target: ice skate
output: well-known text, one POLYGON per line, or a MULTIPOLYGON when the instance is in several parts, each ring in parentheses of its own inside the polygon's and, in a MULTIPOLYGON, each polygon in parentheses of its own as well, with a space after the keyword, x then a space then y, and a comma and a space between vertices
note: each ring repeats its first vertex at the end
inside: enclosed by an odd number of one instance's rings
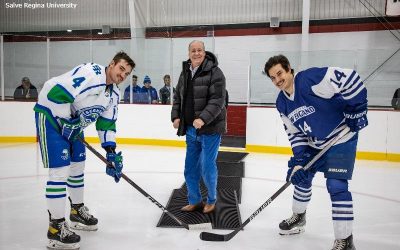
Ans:
POLYGON ((304 227, 306 223, 306 219, 305 217, 306 213, 305 212, 301 214, 292 213, 294 214, 291 217, 287 219, 282 221, 279 225, 280 231, 279 235, 288 235, 299 234, 305 231, 304 227))
POLYGON ((343 239, 335 240, 334 245, 332 249, 333 250, 356 250, 356 249, 353 243, 353 236, 351 235, 345 239, 343 239))
POLYGON ((75 250, 80 248, 79 241, 80 243, 80 236, 71 231, 67 223, 64 218, 58 219, 50 219, 49 227, 47 235, 49 242, 47 246, 48 249, 62 249, 75 250))
POLYGON ((89 210, 83 203, 79 204, 71 204, 70 219, 71 223, 71 227, 72 229, 88 231, 95 231, 98 229, 97 225, 98 221, 99 220, 89 213, 89 210))

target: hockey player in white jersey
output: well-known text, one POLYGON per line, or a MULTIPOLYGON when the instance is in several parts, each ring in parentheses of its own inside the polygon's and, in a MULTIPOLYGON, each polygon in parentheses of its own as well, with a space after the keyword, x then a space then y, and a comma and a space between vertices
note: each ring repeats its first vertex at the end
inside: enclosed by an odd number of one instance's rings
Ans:
POLYGON ((353 205, 352 196, 348 189, 348 180, 352 179, 358 136, 358 131, 368 125, 367 116, 367 91, 359 75, 354 70, 335 67, 311 68, 295 74, 287 58, 281 54, 270 58, 266 63, 264 70, 275 86, 281 90, 276 101, 276 105, 284 124, 292 148, 293 154, 288 163, 288 169, 286 181, 290 180, 294 187, 293 201, 292 205, 293 215, 280 223, 280 235, 303 233, 306 222, 306 209, 312 195, 312 181, 316 172, 323 172, 326 179, 327 190, 331 199, 333 224, 335 240, 332 250, 355 250, 352 232, 353 218, 353 205), (306 171, 302 168, 338 134, 347 126, 351 129, 349 133, 331 148, 315 163, 306 171))
POLYGON ((46 197, 49 216, 49 228, 47 234, 49 242, 47 247, 53 249, 79 249, 80 236, 71 230, 65 219, 65 206, 68 191, 71 206, 69 218, 73 229, 95 231, 99 220, 89 213, 89 209, 84 204, 84 163, 86 158, 84 145, 78 140, 77 135, 83 137, 83 131, 90 123, 95 123, 102 146, 106 151, 107 160, 113 163, 115 168, 106 167, 106 173, 114 178, 117 183, 120 179, 123 166, 121 152, 115 153, 116 146, 115 137, 116 129, 115 124, 118 112, 119 94, 118 84, 124 81, 136 65, 126 52, 118 52, 107 67, 92 63, 81 64, 65 74, 49 79, 44 85, 39 95, 38 101, 34 108, 36 124, 44 167, 49 169, 49 176, 46 185, 46 197))

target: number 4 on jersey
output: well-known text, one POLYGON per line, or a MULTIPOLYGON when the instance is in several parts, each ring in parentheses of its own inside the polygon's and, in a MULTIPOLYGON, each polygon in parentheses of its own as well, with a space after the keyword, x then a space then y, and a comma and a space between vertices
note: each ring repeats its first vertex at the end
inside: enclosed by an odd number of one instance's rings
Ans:
POLYGON ((301 129, 304 134, 311 133, 312 131, 311 127, 305 122, 307 121, 304 121, 304 125, 302 128, 301 124, 299 124, 299 128, 301 129))
POLYGON ((78 77, 73 79, 74 84, 72 86, 75 88, 79 87, 84 80, 85 82, 85 77, 78 77))

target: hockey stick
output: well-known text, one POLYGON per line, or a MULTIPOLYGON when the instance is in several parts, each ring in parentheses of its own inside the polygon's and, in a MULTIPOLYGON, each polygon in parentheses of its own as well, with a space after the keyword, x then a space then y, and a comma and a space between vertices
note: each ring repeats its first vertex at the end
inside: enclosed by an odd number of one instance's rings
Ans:
MULTIPOLYGON (((228 241, 231 239, 240 231, 252 220, 266 207, 278 196, 289 186, 292 184, 289 180, 265 202, 238 228, 232 232, 228 234, 222 235, 224 234, 218 234, 206 232, 202 232, 200 235, 200 239, 207 241, 228 241)), ((347 127, 340 132, 337 136, 316 155, 304 168, 306 171, 311 166, 327 151, 340 139, 344 136, 349 132, 349 128, 347 127)))
MULTIPOLYGON (((182 221, 170 212, 160 203, 145 191, 128 177, 123 173, 121 173, 121 177, 136 189, 143 195, 156 205, 171 218, 174 220, 181 226, 188 230, 203 230, 212 229, 212 227, 211 223, 192 224, 188 224, 182 221)), ((114 167, 102 154, 101 154, 83 139, 82 138, 78 136, 77 138, 94 154, 109 167, 115 168, 114 167)))

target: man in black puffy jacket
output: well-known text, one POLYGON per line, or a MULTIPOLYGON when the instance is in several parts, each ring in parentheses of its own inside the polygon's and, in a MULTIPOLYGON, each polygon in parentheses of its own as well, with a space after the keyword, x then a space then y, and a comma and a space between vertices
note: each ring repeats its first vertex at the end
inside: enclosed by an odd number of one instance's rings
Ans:
POLYGON ((191 212, 200 209, 205 213, 210 213, 214 211, 216 201, 217 171, 216 160, 221 139, 221 135, 226 132, 226 109, 225 105, 226 87, 225 77, 218 65, 218 61, 214 54, 205 50, 204 42, 195 40, 189 44, 189 60, 183 62, 183 68, 181 72, 174 96, 174 102, 171 113, 171 118, 174 128, 178 129, 177 135, 180 136, 186 135, 186 154, 184 175, 188 191, 188 205, 181 208, 182 211, 191 212), (208 190, 207 202, 203 203, 199 185, 201 176, 208 190))

